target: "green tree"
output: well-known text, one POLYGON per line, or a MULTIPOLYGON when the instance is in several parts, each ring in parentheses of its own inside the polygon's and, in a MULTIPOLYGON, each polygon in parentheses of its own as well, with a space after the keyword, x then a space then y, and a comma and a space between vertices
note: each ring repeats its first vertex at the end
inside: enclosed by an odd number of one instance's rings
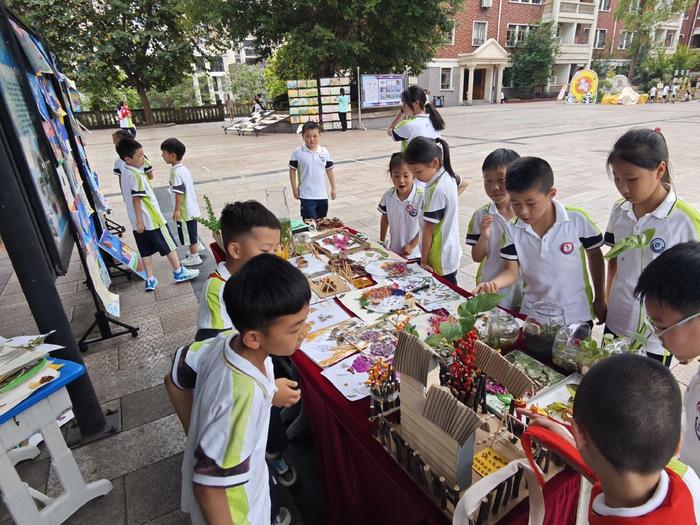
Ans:
POLYGON ((259 64, 231 64, 229 67, 229 76, 231 80, 231 89, 234 101, 248 104, 252 101, 255 95, 259 93, 266 93, 264 73, 263 66, 259 64))
POLYGON ((171 108, 189 107, 198 105, 192 77, 191 75, 185 75, 179 83, 165 91, 148 91, 148 97, 153 107, 160 108, 171 108))
MULTIPOLYGON (((179 83, 184 75, 191 70, 195 46, 202 44, 214 46, 219 42, 203 24, 184 11, 184 0, 8 0, 8 5, 43 36, 51 50, 56 54, 65 73, 76 81, 79 87, 91 93, 105 92, 108 86, 133 87, 139 96, 147 124, 154 123, 148 95, 149 90, 164 91, 179 83)), ((111 104, 116 107, 117 99, 111 104)))
POLYGON ((463 2, 458 0, 349 0, 342 2, 334 0, 299 0, 292 2, 245 0, 190 0, 191 9, 197 17, 208 16, 210 22, 236 40, 243 40, 249 33, 255 36, 265 56, 284 43, 284 52, 276 54, 276 71, 280 78, 310 78, 331 76, 341 71, 354 70, 358 67, 367 72, 421 71, 444 41, 445 33, 452 29, 454 15, 463 2), (294 77, 285 77, 283 72, 294 71, 294 77))
POLYGON ((618 0, 615 12, 615 18, 623 22, 625 30, 634 34, 628 50, 630 59, 629 77, 632 82, 635 77, 637 65, 643 61, 653 47, 654 41, 654 30, 657 25, 676 18, 688 8, 689 0, 618 0))
POLYGON ((263 71, 263 75, 265 84, 265 90, 269 99, 274 99, 282 95, 286 94, 287 90, 285 79, 279 76, 277 72, 277 58, 279 50, 273 53, 266 61, 263 71))
POLYGON ((523 39, 517 43, 512 54, 512 81, 514 87, 542 87, 547 85, 559 50, 559 44, 551 22, 547 22, 531 28, 523 39))

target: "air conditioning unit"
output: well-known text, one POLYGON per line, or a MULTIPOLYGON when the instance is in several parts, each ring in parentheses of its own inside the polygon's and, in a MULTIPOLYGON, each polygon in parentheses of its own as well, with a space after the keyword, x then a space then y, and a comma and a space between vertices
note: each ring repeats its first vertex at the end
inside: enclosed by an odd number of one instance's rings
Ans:
POLYGON ((492 0, 482 0, 481 6, 483 7, 481 8, 488 8, 492 7, 492 0))

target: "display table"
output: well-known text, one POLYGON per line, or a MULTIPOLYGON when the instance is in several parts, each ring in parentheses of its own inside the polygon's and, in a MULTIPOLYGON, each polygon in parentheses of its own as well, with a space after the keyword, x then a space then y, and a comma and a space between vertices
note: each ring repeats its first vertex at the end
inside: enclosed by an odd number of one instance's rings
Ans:
POLYGON ((86 372, 84 366, 60 359, 52 359, 55 363, 62 364, 60 376, 44 386, 11 410, 0 416, 0 486, 3 500, 17 525, 37 525, 62 523, 87 502, 112 490, 112 483, 105 479, 85 484, 72 453, 66 444, 56 419, 72 406, 65 386, 86 372), (60 496, 51 498, 30 487, 21 480, 14 466, 19 445, 36 432, 41 432, 51 459, 51 464, 64 490, 60 496), (40 511, 33 500, 39 500, 44 506, 40 511))
MULTIPOLYGON (((303 405, 314 437, 314 446, 317 453, 319 470, 324 484, 325 524, 372 523, 405 525, 449 524, 450 520, 404 471, 372 435, 369 419, 369 397, 353 402, 346 399, 321 373, 321 368, 299 350, 291 356, 300 376, 303 405)), ((580 482, 580 475, 568 469, 558 474, 547 483, 543 490, 546 510, 545 521, 547 525, 571 525, 575 524, 580 482)), ((502 519, 501 523, 511 525, 528 525, 528 503, 527 498, 502 519)), ((226 254, 213 242, 211 248, 218 263, 226 254)), ((437 276, 436 278, 465 297, 470 294, 437 276)))

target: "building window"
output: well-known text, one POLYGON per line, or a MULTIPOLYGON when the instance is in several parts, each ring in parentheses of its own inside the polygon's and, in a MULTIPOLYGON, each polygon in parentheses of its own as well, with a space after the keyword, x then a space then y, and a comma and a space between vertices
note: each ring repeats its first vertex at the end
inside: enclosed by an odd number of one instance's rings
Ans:
POLYGON ((213 57, 209 59, 210 69, 210 71, 216 72, 220 72, 224 71, 223 62, 223 58, 221 57, 213 57))
POLYGON ((678 44, 681 45, 683 44, 684 36, 684 34, 680 34, 679 37, 678 44))
POLYGON ((610 11, 610 0, 600 0, 599 5, 599 11, 610 11))
POLYGON ((597 29, 596 32, 595 40, 594 44, 594 48, 598 49, 602 49, 605 48, 606 32, 606 30, 597 29))
POLYGON ((476 20, 473 24, 472 41, 472 45, 476 47, 480 46, 486 42, 488 22, 477 22, 476 20))
POLYGON ((441 90, 452 90, 452 67, 442 67, 440 70, 441 74, 440 87, 441 90))
POLYGON ((666 31, 666 33, 664 43, 664 47, 668 48, 672 48, 674 43, 675 31, 666 31))
POLYGON ((628 49, 631 44, 633 39, 634 33, 629 32, 625 31, 622 31, 620 37, 619 49, 624 50, 628 49))
POLYGON ((513 3, 533 4, 541 4, 542 2, 542 0, 510 0, 512 4, 513 3))
POLYGON ((449 31, 444 34, 444 45, 454 45, 455 41, 455 29, 453 26, 452 30, 449 31))
POLYGON ((531 26, 524 24, 508 24, 507 29, 506 47, 515 47, 517 43, 523 40, 529 31, 531 26))

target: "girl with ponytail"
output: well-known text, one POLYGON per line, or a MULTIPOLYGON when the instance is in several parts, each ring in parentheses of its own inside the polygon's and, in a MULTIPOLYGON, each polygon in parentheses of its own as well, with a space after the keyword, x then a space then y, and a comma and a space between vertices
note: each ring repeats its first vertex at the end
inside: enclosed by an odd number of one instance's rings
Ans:
POLYGON ((457 284, 456 274, 459 267, 462 254, 459 228, 458 187, 462 185, 462 180, 451 167, 448 143, 440 139, 417 137, 410 141, 404 152, 404 159, 415 178, 426 184, 422 217, 421 254, 421 266, 451 282, 457 284))
POLYGON ((428 102, 425 90, 420 86, 412 85, 401 94, 402 108, 386 132, 397 141, 402 141, 402 151, 414 137, 424 137, 435 139, 442 137, 440 132, 445 129, 445 122, 435 107, 428 102))

